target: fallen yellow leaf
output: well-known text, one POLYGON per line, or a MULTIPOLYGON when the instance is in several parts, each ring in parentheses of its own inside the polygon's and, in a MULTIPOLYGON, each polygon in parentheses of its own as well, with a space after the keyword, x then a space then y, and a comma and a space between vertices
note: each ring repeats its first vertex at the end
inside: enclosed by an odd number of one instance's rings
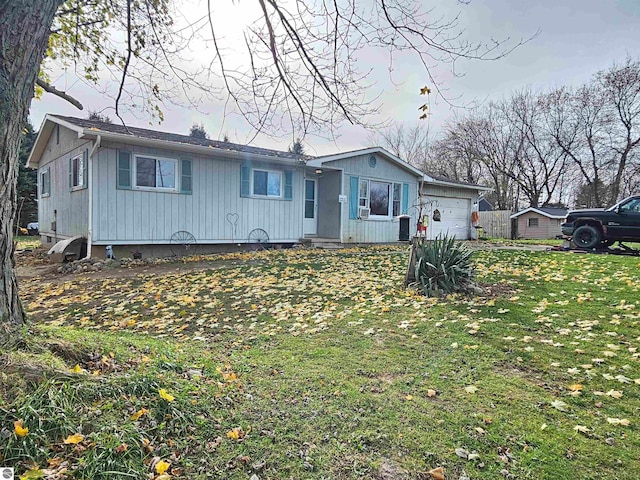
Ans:
POLYGON ((135 421, 139 419, 139 418, 149 412, 148 411, 148 410, 144 408, 143 408, 131 415, 131 420, 135 421))
POLYGON ((437 395, 437 391, 432 389, 428 389, 427 392, 427 397, 433 397, 437 395))
POLYGON ((226 433, 227 437, 234 440, 238 440, 244 437, 245 436, 245 432, 243 431, 241 427, 236 427, 226 433))
POLYGON ((69 436, 63 440, 64 445, 65 444, 77 444, 81 442, 84 438, 84 436, 83 435, 79 433, 75 433, 75 434, 69 436))
POLYGON ((168 469, 170 467, 170 463, 163 460, 161 460, 156 464, 155 468, 156 472, 161 475, 165 473, 168 469))
POLYGON ((22 438, 28 435, 29 431, 28 427, 23 427, 23 420, 18 420, 14 422, 14 431, 17 436, 22 438))
POLYGON ((175 397, 167 392, 166 389, 159 389, 159 395, 160 397, 168 402, 173 402, 175 399, 175 397))

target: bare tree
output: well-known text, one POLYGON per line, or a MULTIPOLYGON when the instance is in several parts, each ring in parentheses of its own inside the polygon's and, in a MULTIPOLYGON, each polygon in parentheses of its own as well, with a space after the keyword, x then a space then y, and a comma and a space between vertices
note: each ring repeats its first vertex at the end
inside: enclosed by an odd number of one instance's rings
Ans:
POLYGON ((549 123, 551 134, 556 142, 564 151, 578 169, 583 180, 594 197, 594 205, 603 206, 614 203, 629 186, 629 176, 637 171, 638 159, 638 150, 640 143, 640 61, 628 59, 621 65, 613 65, 610 69, 596 73, 590 82, 574 91, 567 89, 560 89, 550 94, 549 123))
POLYGON ((532 207, 549 204, 556 200, 555 194, 567 169, 568 157, 566 152, 558 146, 549 133, 545 121, 545 104, 544 97, 527 90, 516 93, 510 98, 501 102, 499 108, 505 122, 515 130, 516 141, 514 145, 513 156, 514 162, 504 173, 510 176, 519 187, 521 193, 532 207))
POLYGON ((214 22, 214 2, 207 1, 208 13, 178 28, 176 19, 184 18, 178 0, 95 0, 88 2, 73 0, 42 0, 37 2, 6 0, 0 4, 0 187, 0 343, 7 343, 25 321, 12 268, 13 237, 11 231, 16 209, 17 152, 21 133, 36 84, 38 96, 47 91, 83 108, 81 102, 50 83, 46 66, 55 63, 74 66, 84 80, 98 85, 105 74, 109 79, 104 92, 113 96, 115 115, 121 122, 124 107, 141 108, 153 118, 163 120, 162 103, 186 98, 196 106, 199 95, 224 94, 256 130, 300 129, 304 132, 313 129, 330 134, 342 121, 363 125, 377 107, 375 93, 367 80, 369 67, 360 69, 358 52, 365 48, 384 51, 392 64, 396 55, 412 54, 433 86, 440 91, 431 73, 433 63, 452 63, 459 59, 494 59, 504 55, 521 43, 489 42, 485 44, 472 44, 464 40, 456 19, 446 20, 416 0, 371 0, 367 3, 348 0, 325 2, 258 0, 259 14, 256 20, 244 29, 246 61, 238 65, 232 60, 238 56, 233 45, 226 45, 214 22), (193 40, 203 41, 215 53, 212 59, 184 59, 187 48, 193 40), (214 78, 220 78, 224 87, 217 89, 211 84, 214 78))
POLYGON ((402 123, 395 123, 385 128, 371 132, 368 137, 368 143, 383 147, 395 155, 414 166, 421 168, 425 168, 431 142, 429 127, 424 124, 418 124, 412 127, 408 127, 402 123))

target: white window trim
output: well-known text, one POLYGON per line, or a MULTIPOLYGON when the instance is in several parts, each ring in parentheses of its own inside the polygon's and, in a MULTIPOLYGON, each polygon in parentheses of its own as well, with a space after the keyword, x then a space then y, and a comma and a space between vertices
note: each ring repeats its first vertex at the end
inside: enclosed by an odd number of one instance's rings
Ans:
POLYGON ((278 170, 270 170, 262 168, 255 168, 251 169, 250 184, 250 195, 251 197, 267 199, 282 199, 284 191, 284 183, 283 185, 284 177, 283 172, 278 170), (255 194, 254 191, 254 172, 266 172, 268 177, 269 173, 277 174, 280 178, 280 194, 276 196, 277 195, 268 195, 268 182, 267 185, 267 195, 255 194))
POLYGON ((371 185, 371 181, 389 185, 389 196, 388 215, 376 215, 370 212, 369 220, 392 220, 397 218, 402 215, 402 183, 393 181, 373 179, 374 178, 360 178, 358 185, 358 206, 361 207, 360 202, 364 197, 360 197, 360 182, 365 181, 367 182, 367 188, 366 207, 370 209, 371 185), (395 216, 393 214, 393 188, 394 184, 400 185, 400 197, 399 214, 395 216))
POLYGON ((51 171, 50 166, 46 166, 48 167, 42 169, 40 173, 40 198, 45 198, 50 197, 51 193, 50 191, 51 189, 51 171), (44 193, 44 189, 45 183, 43 179, 43 177, 46 173, 49 177, 49 191, 46 193, 44 193))
POLYGON ((180 179, 178 160, 172 158, 162 157, 150 154, 133 154, 132 177, 132 189, 141 191, 164 192, 179 192, 179 187, 178 183, 180 179), (174 163, 174 172, 175 176, 174 187, 159 187, 137 186, 137 159, 140 158, 151 158, 157 161, 170 161, 174 163))
POLYGON ((79 185, 72 185, 71 190, 73 191, 80 190, 84 188, 84 169, 88 167, 84 163, 84 158, 83 154, 79 154, 71 158, 72 170, 72 182, 73 180, 74 168, 74 164, 75 160, 78 160, 78 177, 79 185), (81 172, 80 165, 82 165, 82 175, 81 172))

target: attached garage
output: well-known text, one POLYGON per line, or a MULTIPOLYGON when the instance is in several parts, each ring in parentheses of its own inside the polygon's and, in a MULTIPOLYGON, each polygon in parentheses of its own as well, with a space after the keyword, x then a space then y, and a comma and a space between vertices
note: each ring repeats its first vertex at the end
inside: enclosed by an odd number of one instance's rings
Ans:
POLYGON ((433 240, 439 235, 455 236, 459 240, 473 239, 477 237, 472 219, 473 213, 477 211, 480 192, 491 190, 485 186, 453 181, 445 178, 432 175, 425 175, 421 190, 421 218, 426 218, 426 237, 433 240))

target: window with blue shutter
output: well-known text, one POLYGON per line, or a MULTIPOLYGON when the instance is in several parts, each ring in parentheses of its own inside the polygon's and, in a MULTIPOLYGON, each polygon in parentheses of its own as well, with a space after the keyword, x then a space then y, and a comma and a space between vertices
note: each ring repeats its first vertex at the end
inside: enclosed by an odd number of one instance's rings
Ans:
POLYGON ((292 200, 293 196, 293 172, 289 170, 285 170, 284 175, 285 179, 284 186, 284 199, 287 200, 292 200))
POLYGON ((181 193, 186 194, 192 194, 192 161, 189 159, 181 159, 181 193))
POLYGON ((119 151, 117 161, 117 189, 132 189, 131 172, 131 153, 124 151, 119 151))
POLYGON ((401 210, 402 214, 406 215, 408 211, 409 191, 409 184, 404 183, 402 187, 402 205, 401 210))
POLYGON ((349 219, 358 219, 358 206, 359 184, 359 178, 356 176, 351 176, 350 179, 349 205, 349 219))
POLYGON ((251 168, 247 165, 241 165, 240 170, 240 197, 250 197, 251 180, 250 182, 251 168))

